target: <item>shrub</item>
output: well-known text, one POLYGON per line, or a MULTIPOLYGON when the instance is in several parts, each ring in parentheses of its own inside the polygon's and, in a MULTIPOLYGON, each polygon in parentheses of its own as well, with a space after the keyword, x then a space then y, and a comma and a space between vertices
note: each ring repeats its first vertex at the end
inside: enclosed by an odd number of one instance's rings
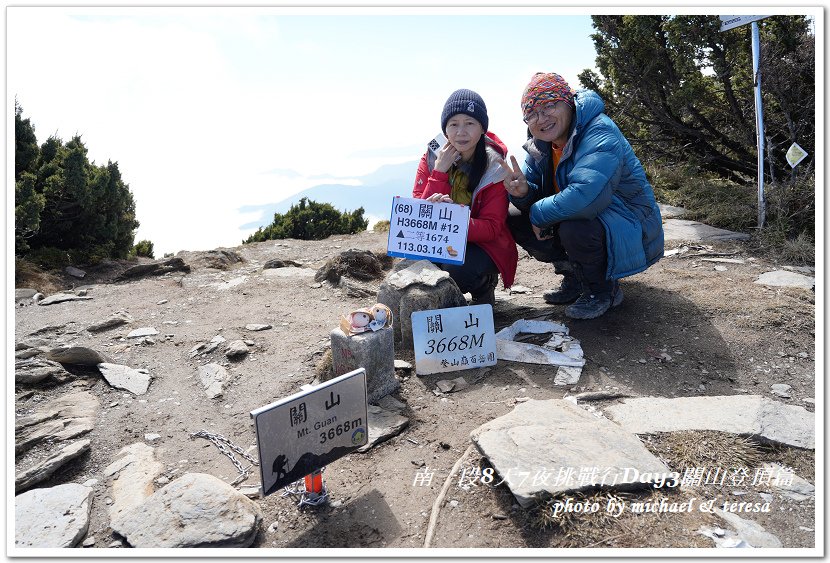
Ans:
POLYGON ((813 173, 783 182, 771 183, 765 187, 766 213, 765 227, 760 234, 759 242, 762 247, 766 247, 785 261, 793 261, 805 264, 813 264, 815 260, 815 177, 813 173))
POLYGON ((388 232, 390 229, 390 220, 382 220, 374 224, 373 229, 374 232, 388 232))
POLYGON ((364 209, 361 207, 354 211, 339 212, 330 204, 316 202, 303 197, 298 203, 291 206, 288 212, 284 214, 275 213, 273 222, 265 227, 261 227, 243 243, 259 242, 269 240, 290 238, 302 240, 321 240, 335 234, 352 234, 365 230, 368 225, 368 220, 363 217, 364 209))
POLYGON ((46 270, 61 269, 71 264, 72 260, 68 252, 65 250, 52 247, 42 247, 31 251, 25 257, 27 261, 42 269, 46 270))
POLYGON ((149 258, 154 260, 154 252, 153 243, 148 240, 141 240, 135 244, 132 250, 132 254, 136 256, 141 256, 149 258))
POLYGON ((815 176, 813 171, 804 172, 785 181, 765 183, 765 202, 766 208, 764 229, 758 232, 757 189, 756 184, 741 184, 714 177, 688 165, 670 167, 651 164, 647 166, 647 174, 653 186, 657 200, 663 203, 684 207, 687 212, 683 218, 702 222, 720 228, 753 234, 753 250, 769 253, 783 260, 809 264, 815 261, 815 176))

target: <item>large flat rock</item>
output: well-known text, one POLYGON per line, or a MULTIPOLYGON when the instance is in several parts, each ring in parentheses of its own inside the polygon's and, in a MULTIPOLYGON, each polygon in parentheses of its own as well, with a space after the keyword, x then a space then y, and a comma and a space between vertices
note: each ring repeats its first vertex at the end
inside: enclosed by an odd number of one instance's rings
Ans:
POLYGON ((669 241, 714 241, 737 240, 747 240, 751 238, 748 234, 731 231, 710 226, 699 222, 680 219, 667 219, 663 224, 664 240, 669 241))
POLYGON ((15 424, 15 452, 18 454, 45 440, 52 442, 71 439, 82 435, 91 431, 94 427, 95 418, 99 404, 98 398, 87 391, 66 394, 43 405, 39 410, 32 414, 18 419, 15 424))
POLYGON ((115 520, 123 513, 139 506, 156 491, 152 482, 163 471, 164 466, 155 459, 155 453, 152 447, 141 442, 137 442, 122 448, 118 453, 115 460, 105 468, 103 474, 105 478, 112 479, 111 485, 113 502, 109 507, 109 515, 111 520, 115 520))
POLYGON ((87 440, 81 440, 64 447, 44 460, 15 475, 15 491, 20 492, 50 478, 58 469, 70 461, 91 450, 90 449, 91 441, 87 440))
POLYGON ((50 378, 58 378, 72 376, 60 363, 49 360, 38 358, 30 358, 15 361, 15 383, 18 384, 30 385, 39 383, 44 380, 50 378))
POLYGON ((654 482, 671 470, 646 449, 637 436, 606 419, 597 417, 567 401, 561 400, 531 400, 516 406, 513 411, 481 426, 471 433, 471 439, 483 455, 486 456, 522 506, 527 507, 533 504, 535 497, 575 492, 596 486, 628 488, 654 482), (592 468, 592 479, 580 479, 579 475, 583 468, 592 468))
POLYGON ((220 479, 207 474, 189 473, 167 485, 138 506, 122 513, 110 523, 113 531, 125 537, 131 546, 140 548, 214 547, 248 547, 253 543, 262 519, 262 513, 257 504, 220 479))
POLYGON ((21 494, 15 497, 15 546, 27 548, 62 548, 73 547, 81 541, 88 531, 92 489, 79 484, 71 483, 49 488, 38 488, 21 494))
POLYGON ((123 365, 108 363, 102 363, 97 366, 102 375, 109 384, 113 387, 126 390, 136 395, 142 395, 146 394, 151 381, 151 375, 145 370, 138 370, 123 365))
POLYGON ((379 443, 401 433, 405 427, 409 424, 409 419, 398 412, 394 412, 375 405, 368 405, 368 443, 357 450, 362 453, 367 451, 379 443))
POLYGON ((83 300, 91 300, 93 297, 75 295, 73 294, 59 293, 50 296, 40 301, 39 304, 44 306, 68 301, 83 300))
POLYGON ((614 421, 629 431, 638 434, 692 430, 710 430, 755 437, 765 440, 808 449, 815 449, 815 415, 801 407, 777 402, 757 395, 735 395, 731 396, 716 396, 669 398, 652 397, 625 399, 621 404, 610 406, 604 410, 614 421))
POLYGON ((815 277, 785 270, 776 270, 763 273, 756 279, 754 283, 762 285, 782 287, 794 287, 808 289, 813 289, 815 285, 815 277))
POLYGON ((687 211, 685 208, 658 203, 658 207, 659 207, 662 218, 665 219, 679 218, 683 216, 687 211))

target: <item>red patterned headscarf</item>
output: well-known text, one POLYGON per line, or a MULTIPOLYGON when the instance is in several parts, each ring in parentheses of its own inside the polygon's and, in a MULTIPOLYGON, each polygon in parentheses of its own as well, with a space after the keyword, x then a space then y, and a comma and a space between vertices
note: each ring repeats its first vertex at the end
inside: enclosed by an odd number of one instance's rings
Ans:
POLYGON ((555 73, 543 73, 539 72, 534 75, 526 87, 522 96, 521 105, 522 111, 524 115, 528 115, 538 105, 545 104, 561 100, 574 107, 574 96, 575 92, 561 76, 555 73))

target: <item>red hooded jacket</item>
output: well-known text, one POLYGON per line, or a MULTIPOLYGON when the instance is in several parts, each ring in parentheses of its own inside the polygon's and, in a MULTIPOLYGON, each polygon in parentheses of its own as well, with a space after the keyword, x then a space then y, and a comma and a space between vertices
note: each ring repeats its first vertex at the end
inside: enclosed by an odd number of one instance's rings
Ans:
MULTIPOLYGON (((488 142, 488 166, 478 186, 473 189, 467 240, 480 246, 491 258, 499 270, 505 288, 509 288, 514 282, 518 258, 517 248, 506 222, 508 211, 508 196, 503 184, 503 173, 495 159, 497 154, 503 158, 507 155, 507 147, 493 132, 487 132, 488 142)), ((413 189, 413 198, 424 199, 436 193, 450 195, 451 187, 448 174, 433 169, 435 158, 429 150, 422 156, 417 172, 413 189)))

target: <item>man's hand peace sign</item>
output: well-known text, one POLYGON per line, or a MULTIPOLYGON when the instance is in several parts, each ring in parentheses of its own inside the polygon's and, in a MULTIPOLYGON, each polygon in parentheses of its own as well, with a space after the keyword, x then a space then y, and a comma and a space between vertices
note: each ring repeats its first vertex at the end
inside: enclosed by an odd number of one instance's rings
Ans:
POLYGON ((529 188, 526 179, 515 157, 511 155, 510 157, 512 166, 507 164, 505 160, 500 157, 497 161, 499 165, 506 174, 504 181, 505 188, 510 195, 519 198, 524 197, 528 194, 529 188))

